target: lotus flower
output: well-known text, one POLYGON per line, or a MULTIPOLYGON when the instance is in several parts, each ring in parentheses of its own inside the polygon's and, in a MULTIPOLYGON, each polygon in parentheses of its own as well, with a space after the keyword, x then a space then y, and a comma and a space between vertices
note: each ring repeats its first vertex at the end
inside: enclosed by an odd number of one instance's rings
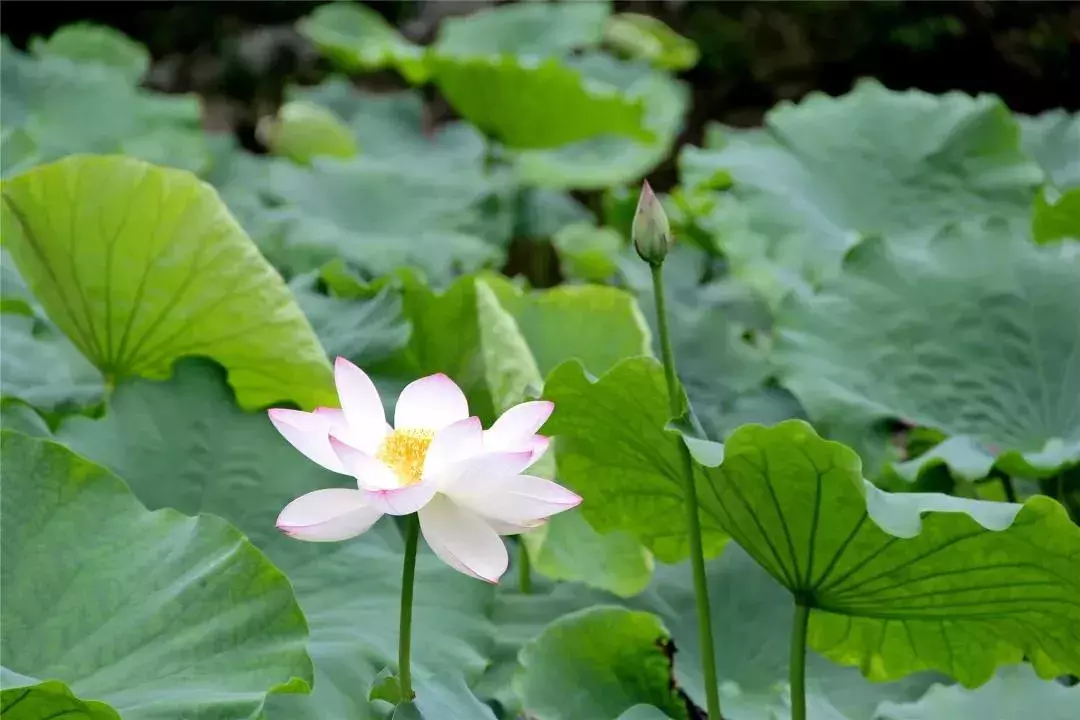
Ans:
POLYGON ((495 584, 508 566, 508 553, 500 536, 519 533, 543 524, 549 516, 579 505, 581 498, 552 481, 522 473, 546 452, 549 440, 536 434, 555 408, 551 402, 526 402, 507 410, 486 432, 477 417, 470 417, 464 392, 448 377, 440 373, 414 381, 404 388, 395 407, 393 428, 387 423, 379 393, 367 374, 344 358, 336 359, 335 378, 341 409, 320 408, 311 413, 284 409, 269 410, 270 421, 289 442, 309 458, 327 469, 356 478, 357 488, 329 488, 308 493, 288 504, 278 517, 277 527, 293 538, 317 542, 340 541, 362 534, 384 514, 399 515, 418 513, 422 534, 436 555, 458 571, 495 584))

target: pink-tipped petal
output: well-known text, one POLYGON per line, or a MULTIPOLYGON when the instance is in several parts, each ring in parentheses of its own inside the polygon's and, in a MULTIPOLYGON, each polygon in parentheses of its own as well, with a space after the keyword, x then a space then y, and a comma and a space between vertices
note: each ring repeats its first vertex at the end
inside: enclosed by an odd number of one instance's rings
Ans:
POLYGON ((445 496, 439 494, 419 512, 419 519, 425 540, 438 557, 458 571, 493 584, 505 573, 508 565, 508 555, 505 545, 495 530, 480 517, 466 509, 458 506, 445 496))
POLYGON ((551 516, 577 506, 581 501, 580 496, 554 482, 538 477, 527 475, 512 476, 496 476, 478 477, 467 483, 457 483, 448 494, 456 503, 469 509, 483 517, 509 524, 527 527, 551 516))
POLYGON ((357 480, 358 486, 361 490, 383 490, 396 488, 400 486, 400 482, 392 470, 377 459, 331 435, 329 439, 329 444, 332 450, 339 459, 347 474, 351 475, 357 480))
POLYGON ((534 464, 548 451, 550 444, 550 438, 539 435, 534 435, 530 441, 529 448, 531 454, 530 465, 534 464))
POLYGON ((347 474, 342 464, 330 446, 328 435, 330 428, 329 420, 317 414, 287 409, 269 409, 268 415, 273 425, 286 440, 307 457, 323 467, 336 473, 347 474))
POLYGON ((484 433, 485 448, 491 451, 513 451, 528 448, 535 435, 554 411, 554 403, 546 401, 534 401, 520 404, 509 409, 499 417, 489 430, 484 433))
POLYGON ((423 477, 436 478, 444 474, 445 470, 455 463, 480 454, 484 451, 482 426, 478 417, 471 417, 452 424, 437 432, 428 448, 424 461, 423 477))
POLYGON ((361 489, 366 502, 383 513, 398 516, 407 515, 418 511, 430 503, 436 492, 438 486, 432 482, 421 482, 397 488, 377 490, 361 489))
POLYGON ((350 429, 349 435, 345 439, 361 450, 373 455, 388 431, 384 410, 377 389, 369 377, 359 368, 344 358, 338 357, 335 363, 335 381, 344 416, 350 429))
POLYGON ((467 490, 478 481, 492 478, 499 479, 512 477, 517 475, 529 466, 532 455, 529 450, 518 452, 487 453, 470 457, 441 469, 440 473, 430 479, 439 483, 442 492, 453 493, 459 487, 467 490))
POLYGON ((459 387, 446 375, 439 373, 413 381, 402 390, 395 409, 394 429, 419 429, 437 431, 469 417, 467 398, 459 387))
POLYGON ((313 542, 329 542, 345 540, 362 534, 378 520, 382 513, 364 503, 361 491, 343 488, 332 488, 315 491, 301 496, 287 505, 278 517, 276 525, 283 532, 293 538, 313 542))

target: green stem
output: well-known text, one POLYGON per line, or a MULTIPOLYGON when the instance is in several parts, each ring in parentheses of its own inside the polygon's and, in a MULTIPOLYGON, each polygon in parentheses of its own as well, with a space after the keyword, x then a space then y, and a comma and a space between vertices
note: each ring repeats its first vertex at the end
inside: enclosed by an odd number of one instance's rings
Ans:
POLYGON ((792 713, 792 720, 806 720, 805 670, 806 644, 810 608, 797 600, 795 607, 794 621, 792 629, 789 671, 792 713))
MULTIPOLYGON (((707 717, 716 720, 722 720, 719 696, 714 645, 697 498, 692 458, 685 444, 680 442, 685 486, 687 520, 699 634, 706 697, 707 717)), ((661 265, 651 265, 658 328, 671 414, 674 418, 683 414, 682 389, 677 376, 674 355, 669 330, 661 265)))
POLYGON ((525 542, 519 537, 518 547, 519 579, 519 587, 522 594, 531 594, 532 590, 530 561, 525 542))
POLYGON ((1011 476, 1007 474, 1003 473, 999 476, 1001 481, 1006 498, 1008 502, 1013 503, 1017 502, 1017 499, 1011 476))
POLYGON ((405 517, 405 537, 406 543, 402 575, 399 640, 398 672, 402 701, 408 703, 414 696, 411 683, 410 650, 413 595, 416 559, 419 531, 418 515, 414 513, 405 517))

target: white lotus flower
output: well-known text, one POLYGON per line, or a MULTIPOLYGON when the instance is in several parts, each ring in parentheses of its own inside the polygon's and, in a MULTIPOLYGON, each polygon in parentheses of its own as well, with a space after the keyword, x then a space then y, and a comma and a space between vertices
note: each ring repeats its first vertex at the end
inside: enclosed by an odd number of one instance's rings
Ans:
POLYGON ((439 374, 418 379, 404 388, 396 404, 393 429, 386 421, 382 403, 373 382, 363 371, 343 358, 336 359, 335 376, 341 409, 320 408, 311 413, 282 409, 269 410, 270 420, 287 440, 310 459, 332 471, 355 477, 359 489, 335 488, 313 491, 291 502, 278 516, 277 527, 293 538, 319 542, 344 540, 362 534, 384 514, 402 515, 418 512, 421 530, 429 546, 443 561, 461 572, 495 584, 508 566, 508 555, 500 535, 516 534, 543 524, 549 516, 577 506, 582 498, 552 481, 522 473, 548 449, 548 439, 536 434, 555 408, 551 402, 527 402, 509 409, 485 432, 478 418, 469 416, 466 396, 449 377, 439 374))

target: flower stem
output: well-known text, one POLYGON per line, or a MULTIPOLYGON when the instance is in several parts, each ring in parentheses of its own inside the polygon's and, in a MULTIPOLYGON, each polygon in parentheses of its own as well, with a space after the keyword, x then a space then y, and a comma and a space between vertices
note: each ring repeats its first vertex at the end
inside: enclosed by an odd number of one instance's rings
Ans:
POLYGON ((398 673, 402 702, 409 702, 414 696, 411 681, 410 652, 413 593, 419 530, 418 514, 414 513, 405 517, 405 539, 406 543, 402 575, 402 583, 400 603, 400 615, 398 673))
MULTIPOLYGON (((707 717, 713 720, 722 720, 721 715, 714 646, 698 506, 692 458, 685 443, 679 442, 682 457, 685 486, 687 520, 690 545, 690 555, 695 593, 699 636, 706 697, 707 717)), ((651 269, 660 341, 671 414, 677 417, 683 413, 681 398, 682 389, 677 376, 674 355, 669 331, 662 274, 660 264, 650 264, 651 269)))
POLYGON ((794 622, 792 627, 791 646, 791 654, 789 664, 789 673, 792 713, 792 720, 806 720, 805 665, 806 643, 810 608, 797 600, 795 607, 794 622))
POLYGON ((532 589, 531 578, 531 567, 528 552, 524 542, 519 535, 518 550, 519 589, 522 594, 531 594, 532 589))

